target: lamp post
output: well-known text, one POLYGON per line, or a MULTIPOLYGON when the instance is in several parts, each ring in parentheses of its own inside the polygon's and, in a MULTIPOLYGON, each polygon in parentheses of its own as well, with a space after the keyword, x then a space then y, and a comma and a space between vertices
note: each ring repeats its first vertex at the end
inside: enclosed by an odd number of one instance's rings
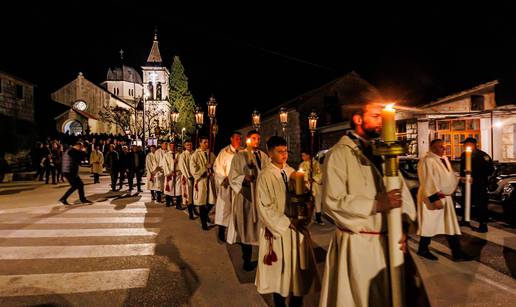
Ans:
POLYGON ((310 132, 310 195, 312 195, 313 187, 313 169, 314 149, 314 140, 315 132, 317 128, 317 123, 318 117, 317 113, 313 112, 312 111, 308 117, 308 124, 310 132))
POLYGON ((252 114, 252 122, 254 129, 258 131, 260 129, 261 123, 261 116, 258 110, 254 110, 252 114))
POLYGON ((175 141, 175 127, 177 123, 179 116, 179 112, 174 108, 171 112, 170 114, 171 118, 171 127, 170 132, 172 140, 175 141))
POLYGON ((286 138, 286 131, 285 131, 288 124, 288 114, 286 110, 286 108, 282 107, 280 110, 279 115, 280 121, 280 125, 281 123, 284 138, 286 138))
POLYGON ((186 129, 184 126, 181 130, 181 140, 183 146, 184 143, 184 134, 186 130, 186 129))
POLYGON ((199 129, 201 129, 203 125, 204 119, 204 114, 202 110, 199 106, 196 107, 195 116, 196 129, 195 140, 195 148, 197 148, 198 137, 199 129))
POLYGON ((159 121, 156 118, 155 122, 155 126, 156 125, 154 129, 154 131, 156 143, 155 145, 158 145, 158 141, 160 133, 159 121))
MULTIPOLYGON (((146 138, 145 119, 145 108, 146 100, 148 97, 148 93, 147 93, 144 88, 144 93, 142 97, 142 104, 143 102, 142 109, 142 146, 144 151, 145 151, 146 145, 146 138)), ((135 126, 136 128, 136 123, 135 126)))
POLYGON ((209 141, 208 156, 210 156, 210 154, 213 143, 214 136, 213 135, 213 127, 214 121, 216 114, 216 110, 217 104, 216 100, 212 95, 207 103, 208 109, 208 116, 210 121, 209 132, 209 141))

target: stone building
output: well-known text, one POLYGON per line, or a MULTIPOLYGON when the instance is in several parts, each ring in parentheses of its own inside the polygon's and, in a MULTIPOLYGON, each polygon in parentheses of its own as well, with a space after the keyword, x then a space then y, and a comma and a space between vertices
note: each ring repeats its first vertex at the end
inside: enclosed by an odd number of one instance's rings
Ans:
MULTIPOLYGON (((310 133, 308 127, 308 117, 312 111, 319 115, 318 128, 314 142, 315 151, 331 147, 349 127, 347 120, 351 107, 369 99, 375 99, 379 97, 379 91, 355 72, 351 72, 320 87, 300 95, 265 112, 261 116, 261 125, 260 130, 264 143, 267 138, 274 135, 283 135, 282 127, 279 120, 279 112, 282 107, 288 112, 288 123, 285 130, 285 135, 288 142, 289 152, 289 163, 296 166, 300 159, 301 150, 310 150, 310 133)), ((239 130, 245 135, 253 127, 250 125, 239 130)), ((251 124, 251 114, 249 114, 249 121, 251 124)))
POLYGON ((52 100, 71 108, 59 115, 55 118, 57 131, 73 134, 83 134, 88 132, 95 133, 112 133, 114 134, 123 133, 120 128, 110 123, 102 121, 99 113, 107 107, 112 106, 117 106, 126 109, 130 109, 134 106, 113 94, 102 87, 86 79, 81 72, 75 79, 66 85, 51 94, 52 100))
MULTIPOLYGON (((494 80, 427 103, 415 103, 410 107, 401 106, 396 115, 398 139, 407 141, 409 145, 409 155, 415 157, 423 156, 429 149, 429 143, 432 139, 439 138, 443 139, 446 147, 446 154, 452 159, 458 159, 465 148, 459 143, 469 136, 477 138, 479 148, 492 156, 495 161, 516 161, 516 105, 497 106, 496 88, 500 81, 494 80)), ((319 119, 315 143, 315 150, 330 149, 349 128, 349 111, 364 101, 382 99, 379 90, 356 74, 352 72, 280 105, 276 108, 267 111, 262 115, 261 126, 262 138, 265 140, 272 135, 282 135, 278 112, 281 107, 287 108, 289 121, 286 132, 290 153, 289 162, 294 165, 300 160, 299 155, 302 148, 308 149, 310 138, 308 127, 308 116, 311 111, 317 112, 319 119)), ((244 134, 253 127, 250 125, 241 129, 244 134)), ((513 101, 502 101, 507 104, 513 101)), ((248 121, 251 122, 251 114, 248 121)))
MULTIPOLYGON (((157 34, 154 34, 153 43, 146 64, 142 66, 143 76, 134 68, 123 64, 117 67, 112 67, 108 69, 105 80, 98 85, 87 79, 80 73, 76 79, 51 94, 52 100, 65 105, 71 109, 56 117, 56 129, 61 132, 68 132, 76 134, 88 132, 95 133, 124 133, 123 129, 102 119, 99 112, 105 112, 106 108, 117 106, 131 111, 131 125, 138 121, 138 127, 142 127, 143 108, 141 104, 145 103, 146 123, 146 139, 149 139, 154 128, 158 126, 163 129, 170 127, 170 109, 168 100, 169 86, 169 71, 163 64, 160 52, 157 34), (152 124, 150 120, 147 114, 152 114, 152 124)), ((130 131, 135 132, 134 126, 130 131)))
POLYGON ((34 89, 35 85, 16 76, 0 71, 0 114, 13 118, 30 122, 34 122, 34 89))

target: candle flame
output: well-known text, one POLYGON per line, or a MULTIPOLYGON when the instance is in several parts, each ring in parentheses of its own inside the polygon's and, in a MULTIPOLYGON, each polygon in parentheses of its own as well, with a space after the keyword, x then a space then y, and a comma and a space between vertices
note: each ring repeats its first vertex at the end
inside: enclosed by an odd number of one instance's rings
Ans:
POLYGON ((304 171, 301 167, 299 170, 298 168, 298 172, 304 173, 304 171))
POLYGON ((385 110, 394 111, 394 107, 395 103, 390 103, 385 106, 385 110))
POLYGON ((249 138, 246 139, 246 144, 249 146, 251 143, 251 139, 249 138))
POLYGON ((472 152, 472 148, 469 146, 467 146, 465 150, 467 152, 472 152))

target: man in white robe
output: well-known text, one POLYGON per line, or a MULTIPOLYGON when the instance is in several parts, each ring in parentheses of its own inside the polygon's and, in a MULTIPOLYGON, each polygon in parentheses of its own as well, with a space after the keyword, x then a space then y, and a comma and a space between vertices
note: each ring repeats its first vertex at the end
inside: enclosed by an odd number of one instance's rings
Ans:
POLYGON ((240 149, 242 137, 240 132, 233 132, 230 138, 231 144, 223 148, 219 153, 214 164, 214 171, 217 188, 217 198, 215 210, 215 224, 218 225, 218 238, 220 242, 225 242, 225 232, 228 225, 231 212, 231 205, 233 197, 228 177, 230 172, 231 162, 234 156, 240 149))
POLYGON ((232 203, 232 208, 228 228, 226 241, 231 244, 240 243, 242 249, 243 269, 247 271, 254 271, 254 266, 251 261, 252 255, 252 245, 258 246, 259 230, 259 221, 256 206, 256 179, 259 174, 270 162, 269 158, 265 152, 259 150, 261 137, 259 132, 255 130, 250 130, 247 135, 247 148, 235 154, 232 160, 229 176, 229 182, 231 187, 235 194, 232 203))
POLYGON ((455 174, 446 156, 444 156, 445 150, 442 139, 435 139, 430 144, 430 151, 418 162, 418 168, 419 186, 417 200, 418 235, 420 236, 418 255, 431 260, 437 260, 438 258, 428 250, 431 242, 431 238, 436 235, 445 234, 451 249, 454 261, 467 260, 471 260, 461 249, 459 240, 461 233, 452 196, 458 184, 459 179, 455 174))
POLYGON ((178 201, 177 197, 181 195, 181 189, 180 182, 178 178, 179 171, 177 166, 179 153, 175 149, 175 143, 171 142, 169 145, 169 150, 162 161, 162 166, 164 173, 164 192, 166 200, 166 206, 168 207, 174 204, 177 206, 181 206, 178 201))
POLYGON ((151 144, 150 148, 150 152, 147 154, 145 163, 147 176, 147 181, 146 186, 151 192, 152 200, 157 200, 158 193, 157 192, 161 191, 162 187, 160 186, 162 183, 158 176, 159 175, 157 170, 159 169, 156 158, 156 146, 151 144))
POLYGON ((216 190, 215 181, 213 173, 213 163, 217 157, 212 152, 208 155, 209 142, 207 137, 200 137, 199 142, 199 147, 192 155, 190 162, 190 169, 191 173, 194 178, 194 190, 193 197, 194 205, 199 207, 201 222, 203 230, 209 230, 208 224, 209 220, 209 211, 208 207, 214 205, 216 201, 216 190))
POLYGON ((157 203, 158 202, 162 202, 162 197, 164 189, 164 183, 165 179, 164 176, 163 165, 166 154, 168 150, 168 144, 167 142, 163 142, 162 144, 161 142, 161 148, 157 149, 154 154, 155 159, 156 163, 156 167, 154 171, 155 176, 154 177, 155 180, 159 182, 159 183, 155 186, 159 188, 159 190, 155 190, 157 203))
POLYGON ((311 187, 312 189, 312 194, 314 198, 315 204, 315 221, 320 225, 324 225, 324 222, 322 220, 322 199, 320 196, 320 186, 322 183, 322 176, 319 163, 318 161, 311 157, 310 153, 306 151, 302 151, 301 155, 302 161, 299 166, 299 169, 303 171, 305 175, 305 184, 307 189, 310 190, 310 182, 312 181, 311 187), (312 160, 312 166, 310 163, 310 160, 312 160), (313 165, 313 175, 312 172, 312 167, 313 165))
MULTIPOLYGON (((381 112, 382 106, 370 103, 354 111, 350 122, 354 130, 345 135, 327 153, 323 167, 324 178, 323 189, 324 212, 333 219, 337 228, 328 248, 320 300, 320 307, 335 306, 390 306, 389 294, 390 283, 387 271, 387 231, 386 214, 390 209, 401 207, 405 217, 415 221, 415 206, 409 191, 400 174, 401 189, 385 191, 382 175, 382 158, 373 155, 371 141, 379 136, 382 128, 381 112)), ((406 249, 406 238, 400 238, 400 249, 406 249)))
POLYGON ((285 306, 285 298, 292 294, 289 306, 302 306, 303 296, 309 292, 313 285, 319 286, 319 280, 310 235, 306 225, 296 219, 291 220, 285 213, 287 202, 288 179, 295 170, 286 164, 288 157, 287 143, 282 137, 274 136, 267 141, 268 152, 272 163, 265 167, 259 175, 257 181, 257 207, 259 214, 260 226, 258 268, 256 275, 255 284, 260 294, 273 293, 275 306, 285 306))
POLYGON ((188 208, 189 217, 191 220, 195 219, 194 213, 198 215, 194 209, 193 200, 194 179, 190 170, 190 161, 192 153, 192 142, 188 140, 183 143, 184 151, 179 155, 178 167, 181 173, 181 178, 180 182, 181 184, 182 204, 188 208))

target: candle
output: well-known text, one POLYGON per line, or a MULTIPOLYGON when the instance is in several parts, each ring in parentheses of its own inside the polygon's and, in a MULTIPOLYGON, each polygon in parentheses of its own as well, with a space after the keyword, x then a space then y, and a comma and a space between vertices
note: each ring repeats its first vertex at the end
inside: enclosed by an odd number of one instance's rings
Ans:
POLYGON ((394 104, 389 104, 381 111, 382 125, 382 137, 383 141, 388 142, 392 142, 397 140, 396 133, 396 132, 395 109, 393 108, 394 104))
POLYGON ((251 139, 249 138, 248 137, 246 141, 247 147, 247 151, 249 163, 252 163, 252 152, 251 139))
POLYGON ((471 162, 472 148, 468 146, 465 151, 465 160, 466 158, 465 164, 465 168, 466 172, 471 172, 471 162))
POLYGON ((304 187, 305 183, 304 181, 305 173, 301 170, 297 170, 299 171, 295 172, 292 174, 294 181, 295 194, 297 195, 301 195, 304 194, 304 187))

